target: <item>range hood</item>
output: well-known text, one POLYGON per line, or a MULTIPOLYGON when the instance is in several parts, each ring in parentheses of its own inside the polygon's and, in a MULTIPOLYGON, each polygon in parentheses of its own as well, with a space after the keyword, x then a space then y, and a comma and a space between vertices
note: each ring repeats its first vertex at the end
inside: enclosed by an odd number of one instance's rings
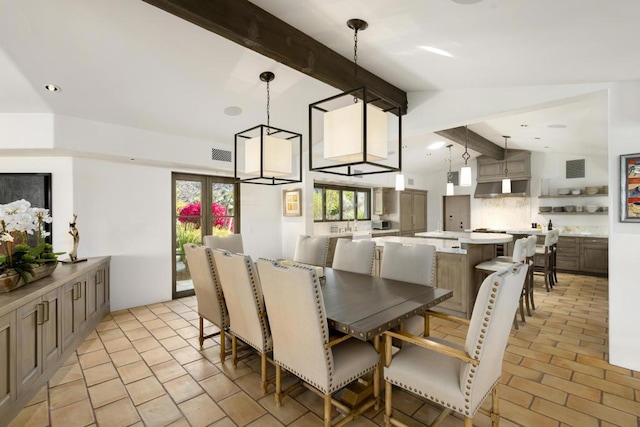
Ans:
POLYGON ((507 194, 502 193, 502 181, 488 182, 478 182, 476 188, 474 195, 475 198, 488 198, 511 197, 529 197, 529 180, 511 180, 511 186, 512 192, 507 194))

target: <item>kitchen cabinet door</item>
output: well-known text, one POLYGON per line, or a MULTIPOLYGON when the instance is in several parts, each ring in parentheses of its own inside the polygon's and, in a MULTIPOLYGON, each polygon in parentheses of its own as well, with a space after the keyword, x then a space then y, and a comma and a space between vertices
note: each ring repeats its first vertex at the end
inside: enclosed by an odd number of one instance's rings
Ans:
POLYGON ((35 382, 43 371, 42 364, 42 320, 44 314, 40 297, 25 304, 16 310, 17 322, 17 343, 16 347, 17 351, 16 363, 17 377, 17 395, 19 396, 35 382))
POLYGON ((15 367, 17 355, 16 350, 16 329, 15 312, 12 311, 0 317, 0 420, 12 403, 16 398, 15 367))
POLYGON ((426 231, 427 225, 426 219, 427 205, 427 192, 421 191, 404 191, 400 193, 400 235, 413 237, 415 233, 426 231))
POLYGON ((580 270, 584 272, 604 274, 608 273, 608 239, 585 238, 581 241, 580 248, 580 270))
POLYGON ((65 349, 72 345, 79 333, 86 323, 89 317, 87 308, 86 291, 86 285, 87 281, 84 275, 63 285, 61 293, 61 330, 63 349, 65 349))
POLYGON ((437 252, 436 272, 435 277, 436 280, 435 287, 449 289, 453 291, 453 297, 441 303, 437 306, 463 313, 467 313, 467 296, 468 292, 467 285, 468 280, 466 274, 467 270, 465 256, 457 254, 452 254, 437 252))

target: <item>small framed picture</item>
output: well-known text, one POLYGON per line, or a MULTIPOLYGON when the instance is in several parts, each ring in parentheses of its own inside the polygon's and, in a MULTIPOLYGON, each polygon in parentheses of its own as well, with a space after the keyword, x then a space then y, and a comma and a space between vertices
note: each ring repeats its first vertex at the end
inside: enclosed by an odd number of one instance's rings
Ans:
POLYGON ((621 222, 640 222, 640 153, 635 154, 623 155, 620 156, 621 196, 621 204, 620 208, 621 216, 621 222))
POLYGON ((302 214, 301 193, 301 189, 293 189, 291 190, 283 190, 283 216, 301 216, 302 214))

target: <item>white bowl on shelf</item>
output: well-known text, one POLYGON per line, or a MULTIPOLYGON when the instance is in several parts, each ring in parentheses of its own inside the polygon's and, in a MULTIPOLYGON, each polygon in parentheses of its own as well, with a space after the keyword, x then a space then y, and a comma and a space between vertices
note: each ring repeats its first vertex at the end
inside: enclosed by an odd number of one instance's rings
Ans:
POLYGON ((579 195, 581 194, 581 190, 579 189, 572 189, 571 192, 572 195, 579 195))
POLYGON ((561 188, 559 189, 558 190, 558 195, 569 195, 571 191, 570 189, 566 188, 561 188))
POLYGON ((590 213, 594 213, 597 212, 598 208, 598 206, 594 205, 586 205, 584 208, 586 212, 590 213))

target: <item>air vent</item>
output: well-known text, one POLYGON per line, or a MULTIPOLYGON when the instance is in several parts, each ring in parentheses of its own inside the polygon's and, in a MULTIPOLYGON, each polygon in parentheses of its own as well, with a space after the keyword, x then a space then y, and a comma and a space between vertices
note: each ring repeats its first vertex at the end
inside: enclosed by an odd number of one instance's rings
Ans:
POLYGON ((585 178, 585 159, 580 159, 578 160, 572 160, 566 161, 566 178, 585 178))
POLYGON ((212 160, 214 160, 226 162, 231 162, 232 160, 232 153, 231 151, 214 148, 212 148, 211 155, 212 160))
POLYGON ((414 185, 414 179, 410 178, 408 178, 407 183, 409 185, 414 185))

